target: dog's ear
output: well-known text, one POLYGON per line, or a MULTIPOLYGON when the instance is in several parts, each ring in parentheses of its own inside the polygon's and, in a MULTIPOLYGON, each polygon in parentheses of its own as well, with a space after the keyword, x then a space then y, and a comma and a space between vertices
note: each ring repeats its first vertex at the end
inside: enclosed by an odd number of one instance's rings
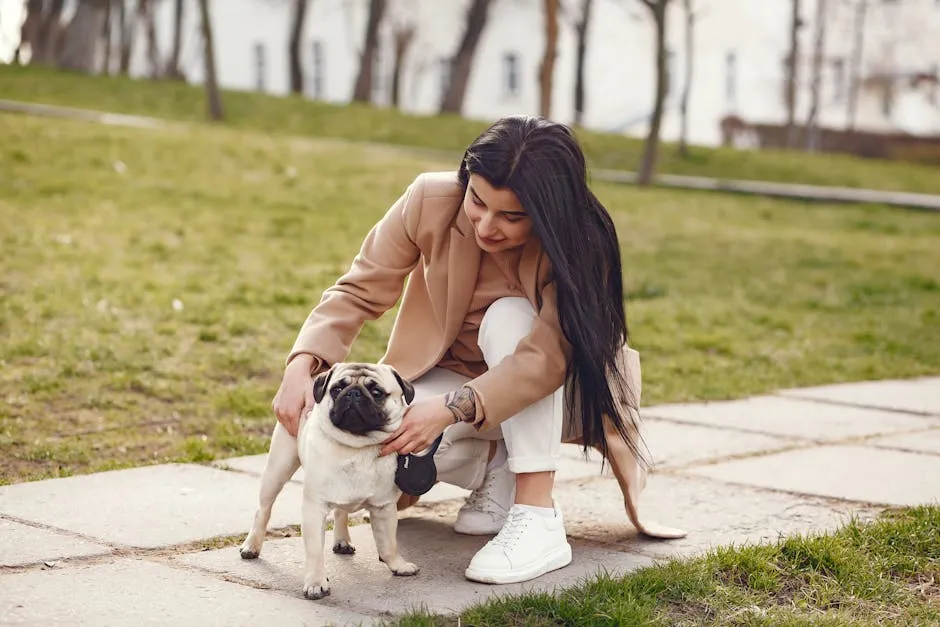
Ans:
POLYGON ((321 402, 325 395, 328 385, 333 373, 335 366, 326 371, 321 373, 314 378, 313 385, 314 398, 317 403, 321 402))
POLYGON ((404 380, 395 368, 390 367, 391 370, 395 378, 403 391, 403 397, 406 403, 409 404, 413 401, 415 394, 414 386, 409 382, 404 380))

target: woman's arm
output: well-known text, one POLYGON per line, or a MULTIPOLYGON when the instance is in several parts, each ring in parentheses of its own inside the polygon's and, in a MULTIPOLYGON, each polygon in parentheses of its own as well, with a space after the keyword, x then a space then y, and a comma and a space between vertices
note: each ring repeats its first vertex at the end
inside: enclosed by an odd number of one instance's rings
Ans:
POLYGON ((332 364, 345 360, 365 321, 377 319, 394 305, 401 296, 405 279, 417 264, 420 257, 420 251, 415 241, 424 192, 424 181, 420 175, 393 205, 379 223, 369 232, 348 271, 323 293, 320 303, 310 313, 302 327, 287 359, 289 364, 299 354, 311 355, 310 373, 314 373, 332 364))

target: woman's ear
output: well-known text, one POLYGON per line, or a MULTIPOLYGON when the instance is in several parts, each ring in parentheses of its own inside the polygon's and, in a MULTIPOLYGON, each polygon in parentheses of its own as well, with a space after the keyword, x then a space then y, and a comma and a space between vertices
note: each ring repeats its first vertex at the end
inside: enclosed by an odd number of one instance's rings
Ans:
POLYGON ((334 367, 332 367, 328 370, 319 374, 314 378, 313 385, 314 398, 317 403, 321 402, 326 392, 330 380, 333 373, 334 367))

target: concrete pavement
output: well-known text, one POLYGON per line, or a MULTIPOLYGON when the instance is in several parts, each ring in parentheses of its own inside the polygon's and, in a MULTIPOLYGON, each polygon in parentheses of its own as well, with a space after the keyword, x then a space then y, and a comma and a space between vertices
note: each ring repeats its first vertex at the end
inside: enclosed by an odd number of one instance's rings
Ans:
POLYGON ((167 464, 0 487, 0 624, 171 625, 378 624, 412 608, 425 607, 439 613, 453 613, 495 595, 568 586, 601 570, 624 574, 668 557, 692 555, 717 545, 773 541, 781 535, 832 530, 854 516, 868 520, 888 506, 939 502, 940 494, 940 377, 807 388, 736 401, 646 407, 647 440, 657 463, 641 502, 649 517, 690 530, 687 538, 659 542, 638 537, 624 514, 619 489, 610 474, 600 474, 598 457, 584 460, 576 448, 566 446, 556 488, 575 556, 572 565, 531 582, 509 586, 491 586, 465 581, 463 571, 472 554, 488 539, 455 535, 450 528, 466 491, 439 484, 416 506, 401 513, 399 540, 403 556, 423 567, 418 577, 396 578, 378 560, 368 524, 352 527, 355 556, 327 555, 333 594, 322 601, 304 601, 301 591, 302 546, 296 530, 300 512, 300 477, 288 484, 274 511, 271 535, 259 560, 243 562, 236 551, 253 515, 264 455, 224 460, 211 465, 167 464))

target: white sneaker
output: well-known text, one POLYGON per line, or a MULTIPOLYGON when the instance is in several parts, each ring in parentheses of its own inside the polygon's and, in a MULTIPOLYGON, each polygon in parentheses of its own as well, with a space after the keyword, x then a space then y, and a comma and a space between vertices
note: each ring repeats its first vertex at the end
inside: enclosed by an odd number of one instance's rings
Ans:
POLYGON ((486 583, 503 584, 526 581, 568 565, 572 560, 572 552, 565 533, 562 515, 559 507, 555 504, 555 518, 549 518, 514 505, 510 510, 506 521, 500 532, 473 557, 465 573, 467 579, 486 583))
POLYGON ((469 495, 459 511, 453 529, 458 533, 470 535, 489 535, 498 533, 506 520, 509 509, 513 504, 515 492, 515 476, 505 464, 487 472, 483 484, 469 495))

